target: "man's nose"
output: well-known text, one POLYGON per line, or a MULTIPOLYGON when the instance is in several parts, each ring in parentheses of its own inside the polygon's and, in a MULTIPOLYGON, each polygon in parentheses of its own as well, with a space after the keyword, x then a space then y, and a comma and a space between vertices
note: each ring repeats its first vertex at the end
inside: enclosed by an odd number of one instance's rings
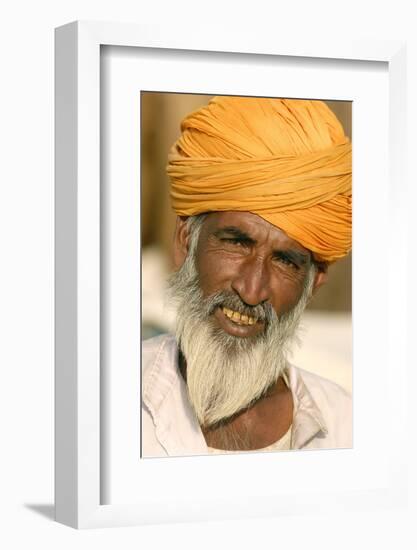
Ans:
POLYGON ((248 258, 240 266, 239 271, 232 282, 232 287, 239 295, 242 300, 248 305, 255 306, 268 300, 270 297, 269 270, 263 258, 248 258))

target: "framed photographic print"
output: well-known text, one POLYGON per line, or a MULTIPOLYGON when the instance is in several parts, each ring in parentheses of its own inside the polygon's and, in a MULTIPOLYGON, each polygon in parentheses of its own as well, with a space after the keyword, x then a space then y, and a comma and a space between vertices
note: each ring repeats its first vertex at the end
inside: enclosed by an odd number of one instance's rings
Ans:
MULTIPOLYGON (((335 399, 327 412, 333 421, 339 416, 340 424, 328 431, 321 395, 311 396, 317 406, 307 421, 293 411, 307 409, 306 396, 317 381, 331 380, 351 393, 351 254, 347 250, 351 241, 351 180, 352 102, 259 97, 141 91, 141 129, 142 373, 141 379, 143 402, 141 445, 142 457, 185 456, 253 451, 259 452, 302 449, 351 447, 352 420, 351 399, 334 386, 328 386, 326 400, 335 399), (264 181, 272 181, 271 193, 264 206, 270 209, 282 170, 273 164, 276 155, 303 150, 302 163, 311 156, 310 148, 319 130, 322 139, 333 125, 338 144, 332 151, 338 155, 338 148, 346 146, 346 153, 341 155, 334 175, 349 192, 345 205, 347 247, 339 252, 342 256, 326 265, 324 273, 317 262, 316 284, 312 299, 299 298, 298 309, 292 309, 293 322, 287 324, 289 313, 281 313, 280 321, 270 321, 266 332, 262 320, 268 310, 260 304, 264 298, 281 310, 281 291, 286 287, 283 281, 276 284, 276 291, 268 286, 281 278, 293 281, 309 271, 276 250, 276 259, 270 264, 274 268, 255 289, 256 275, 250 267, 250 248, 229 235, 222 237, 214 251, 210 245, 204 254, 217 266, 214 273, 207 264, 199 277, 222 291, 222 307, 234 324, 220 328, 232 337, 224 337, 212 324, 220 312, 207 316, 201 314, 207 302, 198 295, 199 283, 187 278, 194 270, 189 258, 170 279, 169 293, 166 287, 169 272, 173 270, 176 215, 170 205, 170 187, 165 168, 171 173, 180 169, 181 156, 173 161, 172 144, 192 139, 195 132, 210 154, 211 140, 217 139, 218 154, 213 171, 221 174, 220 147, 228 140, 223 153, 225 166, 232 167, 227 155, 238 157, 230 178, 238 178, 243 187, 232 191, 245 209, 258 208, 243 198, 248 189, 259 190, 260 163, 271 162, 264 181), (179 366, 169 360, 169 350, 177 347, 171 336, 180 326, 184 348, 190 344, 199 351, 187 353, 187 387, 178 376, 179 366), (204 428, 204 436, 197 424, 187 422, 195 413, 186 406, 190 399, 207 409, 215 393, 217 397, 216 411, 211 405, 210 415, 221 419, 204 428), (275 348, 286 346, 291 354, 291 368, 282 372, 289 386, 274 383, 283 368, 275 348), (304 391, 300 373, 294 365, 320 375, 319 379, 311 377, 304 391), (199 127, 200 117, 214 117, 220 131, 199 127), (217 271, 225 275, 232 265, 240 265, 230 280, 218 280, 217 271), (258 385, 269 387, 268 398, 254 400, 258 385), (233 130, 221 117, 232 109, 240 116, 233 119, 233 130), (161 386, 165 387, 166 397, 162 410, 155 401, 161 386), (326 119, 326 126, 309 126, 303 116, 317 117, 316 123, 326 119), (263 148, 252 134, 255 119, 258 134, 268 143, 263 148), (248 164, 247 158, 252 158, 253 172, 244 172, 239 163, 248 164), (194 397, 188 396, 179 403, 176 398, 186 392, 193 387, 194 397), (236 323, 226 302, 241 313, 236 323), (290 408, 287 424, 276 421, 286 417, 285 407, 290 408), (187 128, 179 139, 182 118, 187 128), (286 406, 285 389, 292 390, 286 406), (265 350, 271 350, 272 369, 265 350), (226 390, 220 398, 218 383, 226 390), (274 143, 279 132, 284 141, 274 143), (294 141, 302 135, 301 143, 294 147, 294 141), (197 358, 196 363, 189 363, 194 352, 197 358), (249 267, 245 276, 241 263, 249 267), (262 419, 255 420, 262 408, 262 419), (256 324, 253 315, 261 315, 256 324), (250 346, 241 348, 246 339, 250 346), (226 357, 232 362, 228 368, 226 357), (280 345, 273 343, 279 337, 280 345)), ((214 174, 196 185, 194 210, 211 208, 208 204, 201 205, 198 190, 210 188, 214 208, 218 209, 227 175, 222 173, 217 184, 212 184, 214 174)), ((203 231, 200 223, 213 222, 218 215, 201 214, 206 218, 187 218, 187 224, 193 223, 196 231, 203 231)), ((237 212, 233 215, 234 233, 238 224, 261 220, 237 212)), ((259 210, 257 216, 274 222, 284 228, 286 220, 259 210)), ((308 224, 312 225, 311 210, 304 212, 308 224)), ((311 167, 306 164, 305 178, 312 178, 311 167)), ((232 202, 226 208, 232 210, 239 206, 232 202)), ((285 174, 285 183, 296 176, 285 174)), ((329 219, 340 216, 330 210, 329 219)), ((307 236, 300 233, 297 238, 303 240, 307 236)), ((327 225, 322 218, 318 226, 327 225)))
MULTIPOLYGON (((405 247, 397 248, 405 238, 402 217, 405 208, 402 173, 405 114, 402 109, 404 89, 404 44, 385 41, 287 44, 268 36, 249 40, 240 33, 215 38, 203 30, 184 39, 171 31, 131 25, 77 22, 56 29, 56 520, 78 528, 214 519, 261 517, 318 510, 342 510, 396 505, 405 500, 404 437, 406 361, 403 347, 406 299, 397 293, 395 281, 405 277, 405 247), (348 140, 338 143, 339 150, 351 143, 353 253, 341 276, 345 314, 318 326, 324 342, 320 350, 306 352, 311 360, 316 352, 317 374, 337 373, 335 382, 353 394, 353 414, 346 420, 354 434, 350 444, 332 444, 286 452, 205 453, 172 443, 173 452, 146 453, 145 440, 155 418, 148 417, 148 428, 144 428, 142 357, 142 339, 170 329, 156 278, 159 258, 145 270, 145 256, 155 259, 155 248, 146 249, 146 243, 169 243, 173 225, 167 192, 149 166, 158 155, 163 167, 181 118, 218 97, 220 106, 231 97, 241 102, 269 98, 282 100, 292 114, 307 103, 337 112, 348 140), (386 446, 387 428, 397 444, 386 446), (400 391, 389 392, 393 375, 400 391), (396 255, 396 264, 382 260, 396 255), (151 292, 151 282, 157 285, 157 294, 151 292)), ((275 239, 274 269, 286 282, 304 269, 299 256, 284 257, 275 239)), ((260 311, 256 317, 222 306, 232 331, 252 332, 263 319, 260 311)), ((177 404, 168 415, 175 433, 178 409, 188 397, 178 385, 177 404)), ((235 248, 237 231, 235 220, 232 238, 217 226, 213 234, 235 248)), ((239 249, 258 246, 261 241, 239 232, 239 249)), ((214 256, 218 272, 225 273, 224 256, 214 256)), ((225 251, 237 266, 236 248, 225 251)), ((235 196, 226 197, 223 211, 234 210, 228 206, 235 196)), ((185 203, 191 202, 192 190, 186 186, 185 203)), ((273 294, 253 301, 271 302, 273 294)), ((331 262, 334 256, 315 256, 331 262)), ((154 436, 162 440, 161 427, 154 436)), ((252 172, 259 176, 259 165, 252 172)), ((248 296, 248 288, 239 293, 248 296)))

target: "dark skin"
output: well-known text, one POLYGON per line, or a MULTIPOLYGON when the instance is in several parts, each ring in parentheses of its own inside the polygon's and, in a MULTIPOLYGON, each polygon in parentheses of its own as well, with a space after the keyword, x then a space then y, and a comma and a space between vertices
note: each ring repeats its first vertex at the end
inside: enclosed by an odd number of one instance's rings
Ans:
MULTIPOLYGON (((247 212, 214 212, 207 215, 202 227, 196 253, 196 264, 203 296, 209 296, 221 289, 236 293, 245 304, 252 306, 269 302, 279 316, 292 309, 301 297, 307 272, 313 260, 310 251, 277 228, 255 214, 247 212)), ((271 445, 286 433, 292 423, 293 413, 293 401, 291 392, 282 377, 257 401, 228 420, 208 429, 202 428, 208 446, 235 450, 235 445, 244 450, 255 450, 271 445), (227 436, 234 433, 233 438, 227 436)), ((213 321, 226 332, 238 338, 250 338, 265 330, 264 322, 259 321, 251 325, 240 325, 230 320, 219 306, 213 314, 213 321)), ((185 218, 178 217, 174 241, 174 262, 177 269, 182 265, 188 252, 188 233, 185 218)), ((316 272, 313 288, 313 293, 327 281, 327 269, 322 264, 316 272)), ((181 356, 181 373, 186 378, 186 360, 181 356)))

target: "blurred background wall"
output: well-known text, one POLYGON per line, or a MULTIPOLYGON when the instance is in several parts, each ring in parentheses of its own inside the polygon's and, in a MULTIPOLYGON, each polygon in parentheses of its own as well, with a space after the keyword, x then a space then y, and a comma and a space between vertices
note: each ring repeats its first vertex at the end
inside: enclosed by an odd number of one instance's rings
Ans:
MULTIPOLYGON (((141 92, 141 147, 142 285, 142 340, 173 328, 174 312, 164 304, 164 287, 166 276, 172 268, 172 242, 176 216, 171 209, 169 195, 169 182, 165 170, 169 150, 180 134, 180 122, 189 113, 207 104, 212 96, 204 95, 152 92, 141 92)), ((329 281, 313 298, 304 316, 302 338, 302 347, 295 351, 293 358, 295 364, 333 379, 350 390, 351 382, 351 254, 329 267, 329 281)), ((350 139, 352 132, 351 102, 335 101, 326 101, 341 122, 350 139)))

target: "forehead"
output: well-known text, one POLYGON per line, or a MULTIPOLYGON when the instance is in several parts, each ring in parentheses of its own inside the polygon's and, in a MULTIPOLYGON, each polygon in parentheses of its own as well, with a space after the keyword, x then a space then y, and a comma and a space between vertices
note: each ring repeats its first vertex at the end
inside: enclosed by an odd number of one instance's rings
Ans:
POLYGON ((225 228, 235 227, 248 235, 252 239, 258 242, 263 242, 267 241, 275 247, 295 249, 309 254, 309 250, 304 247, 297 241, 289 237, 285 232, 273 225, 254 213, 248 212, 242 212, 226 211, 224 212, 212 212, 208 214, 204 224, 204 231, 210 234, 225 228))

